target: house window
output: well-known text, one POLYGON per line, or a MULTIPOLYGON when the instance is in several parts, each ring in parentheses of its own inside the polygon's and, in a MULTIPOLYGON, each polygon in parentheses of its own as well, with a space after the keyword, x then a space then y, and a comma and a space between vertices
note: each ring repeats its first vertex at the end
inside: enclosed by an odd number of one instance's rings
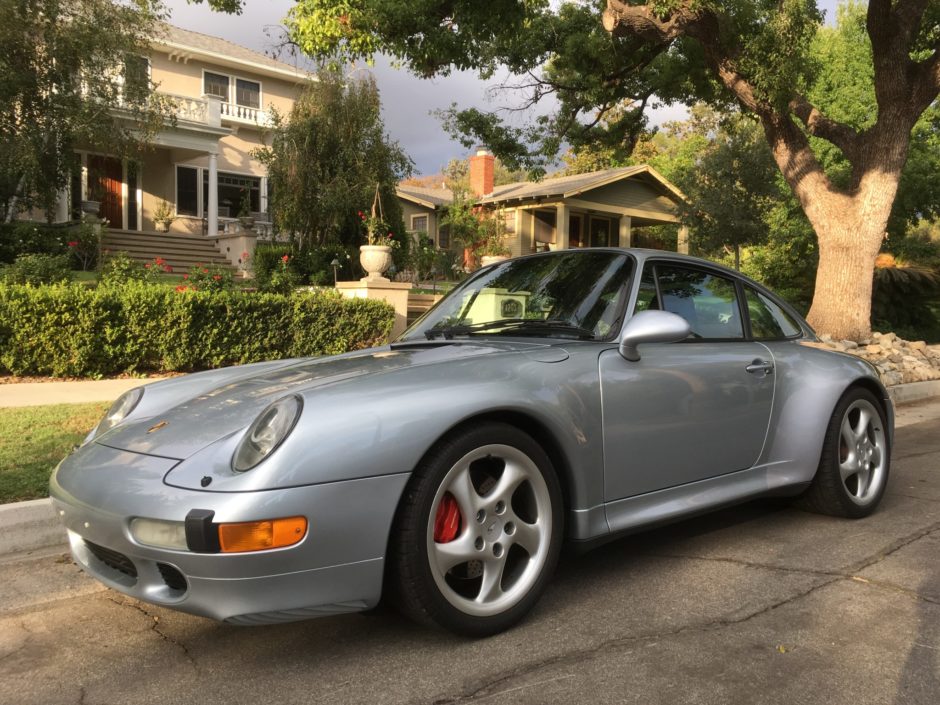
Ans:
POLYGON ((261 107, 261 88, 260 83, 237 78, 236 83, 236 104, 243 106, 258 109, 261 107))
POLYGON ((515 210, 508 210, 501 211, 503 228, 503 232, 506 234, 515 234, 515 218, 516 214, 515 210))
POLYGON ((428 215, 415 215, 411 217, 411 230, 414 231, 426 233, 428 232, 428 215))
MULTIPOLYGON (((261 177, 250 176, 228 173, 218 172, 218 215, 222 217, 237 217, 241 213, 243 200, 248 197, 249 214, 260 212, 261 198, 260 199, 261 177)), ((208 170, 203 170, 204 203, 208 204, 208 170)))
POLYGON ((229 76, 212 73, 208 71, 204 73, 204 87, 203 91, 205 95, 217 97, 224 101, 229 102, 229 76))
POLYGON ((441 249, 449 249, 450 245, 449 225, 441 225, 438 231, 438 247, 441 249))
POLYGON ((604 218, 596 218, 592 217, 590 221, 590 236, 589 245, 592 247, 607 247, 612 245, 611 238, 612 227, 610 219, 604 218))
POLYGON ((198 216, 197 169, 193 167, 177 166, 176 171, 176 210, 178 215, 198 216))
POLYGON ((126 98, 132 101, 137 102, 144 100, 150 93, 150 58, 134 55, 127 55, 124 60, 123 75, 123 93, 126 98))

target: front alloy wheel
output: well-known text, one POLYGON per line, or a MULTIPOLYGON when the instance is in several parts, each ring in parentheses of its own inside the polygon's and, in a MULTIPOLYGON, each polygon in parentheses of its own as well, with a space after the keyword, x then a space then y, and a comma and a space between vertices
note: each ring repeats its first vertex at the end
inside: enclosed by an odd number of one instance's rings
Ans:
POLYGON ((396 525, 392 558, 398 573, 397 601, 409 615, 467 635, 482 636, 504 630, 522 617, 538 599, 557 561, 562 535, 561 491, 552 466, 542 449, 527 435, 512 426, 493 423, 460 433, 439 445, 416 472, 405 495, 396 525))

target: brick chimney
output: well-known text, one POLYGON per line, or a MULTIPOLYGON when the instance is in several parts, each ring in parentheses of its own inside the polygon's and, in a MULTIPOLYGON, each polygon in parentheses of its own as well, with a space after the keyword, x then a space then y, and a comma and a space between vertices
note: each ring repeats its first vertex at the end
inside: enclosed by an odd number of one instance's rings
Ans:
POLYGON ((492 193, 494 189, 494 180, 495 158, 485 147, 479 147, 469 160, 470 189, 475 196, 480 197, 486 196, 492 193))

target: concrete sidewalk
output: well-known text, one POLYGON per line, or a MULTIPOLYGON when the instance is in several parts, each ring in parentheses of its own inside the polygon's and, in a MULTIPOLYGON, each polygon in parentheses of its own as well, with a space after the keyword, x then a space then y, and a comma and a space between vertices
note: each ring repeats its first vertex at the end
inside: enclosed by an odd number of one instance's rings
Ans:
POLYGON ((20 407, 72 403, 101 402, 112 401, 129 389, 164 379, 164 377, 149 377, 105 380, 0 384, 0 407, 20 407))

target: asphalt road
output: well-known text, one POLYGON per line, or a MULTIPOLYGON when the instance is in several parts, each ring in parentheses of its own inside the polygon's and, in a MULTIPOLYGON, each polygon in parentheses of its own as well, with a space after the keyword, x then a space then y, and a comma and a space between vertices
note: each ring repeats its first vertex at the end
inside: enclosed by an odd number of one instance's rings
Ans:
POLYGON ((271 627, 236 628, 150 606, 102 588, 81 573, 60 550, 7 558, 0 566, 0 704, 41 704, 220 703, 581 703, 847 703, 940 703, 940 419, 935 409, 904 411, 908 425, 898 430, 890 487, 879 511, 867 520, 851 521, 817 516, 769 502, 758 502, 615 542, 588 554, 564 559, 548 592, 529 619, 510 633, 472 642, 416 627, 392 613, 345 616, 271 627))

